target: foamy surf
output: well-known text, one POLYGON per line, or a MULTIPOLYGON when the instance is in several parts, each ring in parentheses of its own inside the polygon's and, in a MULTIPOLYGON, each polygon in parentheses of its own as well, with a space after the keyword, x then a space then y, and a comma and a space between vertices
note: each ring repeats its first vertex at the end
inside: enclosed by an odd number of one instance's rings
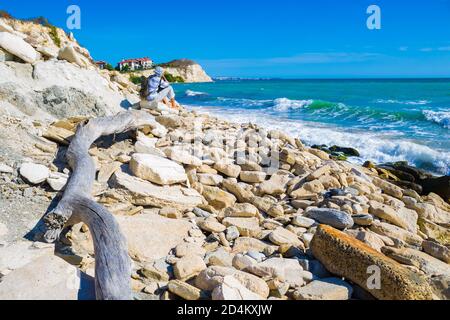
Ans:
POLYGON ((186 96, 190 97, 201 96, 208 95, 207 93, 203 92, 196 91, 190 90, 186 90, 185 93, 186 96))
POLYGON ((291 100, 287 98, 279 98, 274 100, 274 109, 281 112, 303 108, 309 106, 314 103, 314 100, 291 100))
POLYGON ((404 100, 386 99, 379 99, 375 100, 376 103, 385 104, 395 104, 414 105, 425 105, 431 103, 431 101, 425 100, 410 101, 408 100, 402 101, 404 100))
POLYGON ((423 114, 427 120, 438 124, 445 128, 450 129, 450 111, 437 111, 425 110, 424 109, 423 114))

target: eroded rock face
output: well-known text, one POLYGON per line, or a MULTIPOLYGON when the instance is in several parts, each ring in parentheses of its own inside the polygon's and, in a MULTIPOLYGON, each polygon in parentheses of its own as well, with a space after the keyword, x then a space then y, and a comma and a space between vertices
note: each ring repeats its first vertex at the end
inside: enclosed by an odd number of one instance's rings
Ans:
POLYGON ((430 300, 433 298, 431 289, 426 281, 422 276, 407 269, 396 262, 359 241, 329 226, 321 225, 318 229, 311 243, 311 248, 314 255, 331 273, 344 277, 358 284, 378 299, 399 300, 430 300), (380 268, 381 275, 380 279, 381 283, 381 289, 377 290, 368 288, 368 269, 371 265, 380 268))
POLYGON ((11 33, 7 32, 0 32, 0 47, 1 47, 12 55, 16 56, 22 60, 29 63, 34 63, 40 58, 40 54, 30 45, 26 42, 20 37, 11 33))

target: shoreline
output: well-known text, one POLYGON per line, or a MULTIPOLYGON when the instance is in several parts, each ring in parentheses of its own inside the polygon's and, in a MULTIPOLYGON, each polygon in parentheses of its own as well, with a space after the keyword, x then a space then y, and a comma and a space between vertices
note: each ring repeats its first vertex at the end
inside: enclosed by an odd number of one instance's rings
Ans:
MULTIPOLYGON (((306 122, 300 120, 285 118, 286 119, 280 118, 279 120, 284 121, 286 124, 291 123, 301 126, 305 123, 307 128, 314 128, 317 132, 323 131, 343 135, 354 135, 358 132, 362 132, 360 128, 355 128, 352 130, 345 130, 345 128, 337 127, 334 128, 325 123, 306 122)), ((188 105, 184 104, 183 106, 190 110, 194 110, 199 112, 203 112, 230 122, 235 123, 243 124, 255 121, 259 117, 256 113, 247 117, 250 121, 243 119, 239 121, 236 121, 235 117, 231 116, 232 119, 227 119, 227 114, 219 112, 225 108, 225 107, 195 105, 188 105), (215 112, 214 108, 219 108, 219 110, 215 112)), ((432 175, 435 177, 450 176, 450 170, 447 175, 415 165, 413 161, 403 158, 398 158, 387 154, 386 157, 396 158, 389 161, 378 161, 365 157, 354 157, 349 159, 351 163, 362 165, 367 161, 380 165, 393 162, 402 162, 406 161, 409 165, 432 175)), ((260 121, 254 123, 265 128, 267 129, 274 129, 281 130, 283 127, 276 123, 277 118, 269 118, 270 123, 267 119, 260 121)), ((316 143, 312 143, 303 139, 300 133, 295 135, 289 132, 292 136, 300 139, 305 144, 311 147, 315 145, 320 146, 326 145, 319 139, 316 143)), ((340 145, 338 141, 334 143, 326 144, 327 147, 336 146, 344 148, 354 148, 358 151, 360 151, 358 147, 350 144, 346 145, 340 145)), ((414 144, 422 148, 429 148, 428 146, 416 143, 413 139, 405 140, 403 141, 406 143, 414 144)), ((396 140, 390 139, 383 139, 379 141, 391 142, 396 140)), ((434 153, 445 152, 432 149, 428 149, 434 153)), ((371 133, 370 136, 376 136, 378 133, 371 133)))

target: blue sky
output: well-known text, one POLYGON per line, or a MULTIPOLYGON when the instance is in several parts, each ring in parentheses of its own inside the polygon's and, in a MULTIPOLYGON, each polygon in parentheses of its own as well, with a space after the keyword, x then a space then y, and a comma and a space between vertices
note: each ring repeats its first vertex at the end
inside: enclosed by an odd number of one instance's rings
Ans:
POLYGON ((81 44, 89 49, 93 57, 115 63, 124 58, 148 56, 158 62, 163 62, 177 58, 188 58, 199 61, 212 76, 311 78, 342 77, 450 77, 450 0, 316 0, 312 1, 288 0, 145 0, 111 1, 97 0, 47 0, 33 1, 2 0, 0 7, 18 18, 45 16, 54 24, 65 27, 67 17, 66 8, 73 3, 81 8, 81 30, 75 30, 74 34, 81 44), (366 10, 371 3, 381 7, 381 30, 369 30, 366 26, 367 15, 366 10))

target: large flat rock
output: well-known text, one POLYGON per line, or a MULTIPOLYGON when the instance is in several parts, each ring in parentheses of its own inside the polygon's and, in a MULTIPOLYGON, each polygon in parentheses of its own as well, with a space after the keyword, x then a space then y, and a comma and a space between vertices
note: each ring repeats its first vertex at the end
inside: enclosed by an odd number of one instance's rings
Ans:
POLYGON ((428 300, 432 299, 432 291, 424 277, 406 268, 360 241, 353 238, 329 226, 321 225, 315 234, 310 246, 314 256, 317 259, 332 273, 350 280, 362 287, 378 299, 395 300, 428 300), (368 283, 369 277, 374 274, 369 272, 374 265, 380 269, 380 289, 372 289, 368 288, 368 283))
POLYGON ((112 180, 114 186, 120 188, 124 189, 130 194, 132 202, 137 205, 141 205, 159 207, 161 208, 167 206, 174 207, 181 210, 192 209, 203 202, 203 198, 198 192, 193 189, 183 187, 178 185, 170 186, 159 186, 130 175, 119 170, 114 173, 112 180))
POLYGON ((188 231, 193 227, 190 223, 184 220, 169 219, 155 214, 147 213, 142 215, 132 216, 116 216, 121 229, 127 240, 130 253, 146 260, 159 259, 168 255, 171 249, 175 248, 179 244, 183 243, 184 238, 188 237, 188 231))
POLYGON ((44 255, 13 271, 4 277, 0 283, 0 300, 90 300, 95 299, 95 294, 94 279, 85 274, 80 273, 76 267, 69 264, 60 258, 47 251, 44 255))

